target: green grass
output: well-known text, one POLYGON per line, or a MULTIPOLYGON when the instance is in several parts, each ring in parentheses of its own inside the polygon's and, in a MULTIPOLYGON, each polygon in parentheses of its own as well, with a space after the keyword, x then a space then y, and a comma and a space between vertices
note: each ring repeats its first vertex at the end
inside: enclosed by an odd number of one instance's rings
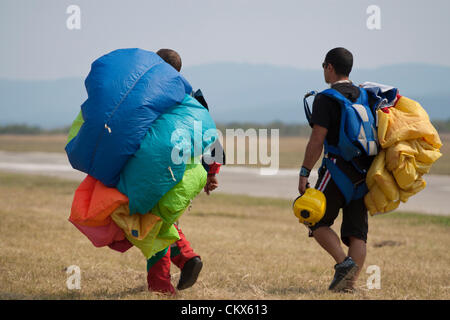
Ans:
POLYGON ((441 215, 433 215, 417 213, 405 212, 394 212, 390 213, 374 217, 374 218, 392 220, 399 223, 405 223, 409 225, 430 225, 428 224, 440 225, 446 227, 450 227, 450 217, 441 215))
POLYGON ((255 206, 268 206, 285 208, 286 206, 290 206, 293 204, 288 200, 276 198, 264 197, 255 197, 244 195, 235 195, 219 193, 214 193, 210 195, 211 201, 217 201, 222 204, 224 204, 226 209, 226 204, 231 202, 236 205, 255 206))
MULTIPOLYGON (((231 202, 235 205, 250 206, 267 206, 279 208, 292 208, 292 201, 283 199, 266 197, 255 197, 243 195, 234 195, 217 193, 210 196, 210 201, 214 201, 219 206, 223 205, 226 209, 226 204, 231 202)), ((450 227, 450 216, 436 215, 402 211, 396 211, 385 214, 378 215, 370 218, 373 219, 382 219, 395 220, 399 223, 407 223, 410 225, 425 225, 430 224, 441 225, 446 227, 450 227)), ((228 214, 224 213, 221 215, 225 216, 228 214)), ((203 198, 205 196, 201 195, 199 196, 203 198)))

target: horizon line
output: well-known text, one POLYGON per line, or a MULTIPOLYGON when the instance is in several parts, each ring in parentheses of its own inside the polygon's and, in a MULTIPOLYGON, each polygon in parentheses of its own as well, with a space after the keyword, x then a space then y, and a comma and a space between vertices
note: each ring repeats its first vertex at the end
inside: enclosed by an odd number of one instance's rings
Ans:
MULTIPOLYGON (((213 62, 202 64, 198 64, 186 66, 185 69, 213 66, 216 65, 243 65, 257 67, 271 67, 295 70, 300 71, 319 71, 323 70, 319 67, 315 68, 303 68, 292 66, 280 64, 262 63, 240 62, 232 61, 219 61, 217 62, 213 62)), ((0 81, 6 80, 9 81, 54 81, 72 79, 83 79, 87 77, 87 75, 83 76, 67 75, 69 76, 51 77, 44 78, 40 77, 6 77, 0 76, 0 81)), ((450 68, 450 66, 440 64, 436 64, 427 62, 405 62, 403 63, 396 63, 380 65, 376 67, 367 67, 357 68, 357 70, 375 70, 385 68, 401 66, 423 66, 443 68, 450 68)))

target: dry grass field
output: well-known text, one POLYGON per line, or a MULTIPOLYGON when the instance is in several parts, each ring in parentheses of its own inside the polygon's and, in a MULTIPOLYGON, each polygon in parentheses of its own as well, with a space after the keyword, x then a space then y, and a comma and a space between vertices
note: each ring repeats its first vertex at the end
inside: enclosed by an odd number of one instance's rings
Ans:
MULTIPOLYGON (((0 150, 6 151, 25 152, 37 151, 42 152, 63 152, 67 139, 67 135, 37 135, 33 136, 27 135, 0 135, 0 150)), ((304 152, 308 139, 305 137, 280 137, 279 144, 279 162, 280 168, 299 168, 304 158, 304 152)), ((440 149, 443 155, 433 166, 430 173, 435 174, 450 174, 450 134, 441 134, 441 138, 444 146, 440 149)), ((248 154, 245 161, 248 165, 248 154)), ((228 159, 230 165, 232 159, 228 159)), ((267 148, 270 150, 270 143, 267 148)), ((237 162, 237 156, 234 161, 237 162)), ((319 161, 316 165, 320 165, 319 161)))
MULTIPOLYGON (((214 194, 208 197, 203 194, 194 200, 192 209, 181 217, 180 226, 197 252, 202 256, 204 267, 196 285, 178 293, 175 299, 348 299, 450 299, 450 218, 397 212, 369 218, 369 232, 367 260, 357 284, 359 290, 354 294, 331 293, 327 289, 333 275, 333 261, 307 234, 306 228, 298 223, 290 209, 290 201, 274 199, 214 194), (370 265, 378 265, 381 271, 381 289, 367 289, 366 282, 369 276, 365 269, 370 265)), ((76 183, 52 178, 0 172, 0 294, 0 299, 174 299, 146 291, 146 262, 138 249, 133 248, 122 254, 106 248, 96 248, 67 220, 76 183), (67 275, 65 270, 72 264, 81 268, 81 290, 68 290, 66 286, 67 275)), ((179 272, 174 266, 172 270, 174 285, 178 282, 179 272)), ((339 222, 333 227, 338 230, 339 222)))
POLYGON ((67 135, 58 134, 50 135, 45 134, 39 135, 15 135, 5 134, 0 136, 0 150, 4 151, 23 152, 64 152, 64 149, 67 142, 67 135))

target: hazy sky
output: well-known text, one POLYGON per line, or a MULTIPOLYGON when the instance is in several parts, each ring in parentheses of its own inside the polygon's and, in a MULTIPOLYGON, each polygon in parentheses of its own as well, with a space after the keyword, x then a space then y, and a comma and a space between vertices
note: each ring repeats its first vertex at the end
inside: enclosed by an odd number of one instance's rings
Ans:
POLYGON ((226 0, 67 0, 0 0, 0 39, 2 46, 0 54, 0 78, 44 79, 87 75, 92 61, 98 57, 117 48, 136 47, 153 50, 163 47, 174 48, 182 54, 184 67, 224 61, 284 65, 299 68, 319 68, 325 54, 330 49, 337 46, 344 46, 351 50, 355 57, 355 67, 370 68, 383 65, 414 62, 450 65, 450 1, 364 0, 312 0, 308 1, 226 0), (78 5, 81 11, 81 30, 69 30, 65 24, 70 15, 65 12, 69 5, 78 5), (369 5, 376 5, 380 8, 381 30, 369 30, 365 24, 369 16, 366 12, 369 5))

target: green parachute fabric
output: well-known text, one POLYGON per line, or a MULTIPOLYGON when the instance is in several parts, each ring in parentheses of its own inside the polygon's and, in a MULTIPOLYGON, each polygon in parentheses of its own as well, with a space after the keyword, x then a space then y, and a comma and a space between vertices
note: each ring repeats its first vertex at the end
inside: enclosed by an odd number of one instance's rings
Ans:
POLYGON ((192 158, 191 163, 186 164, 186 169, 182 180, 177 184, 162 197, 151 211, 154 214, 162 219, 149 233, 143 240, 138 240, 130 236, 126 235, 127 239, 134 245, 139 248, 147 259, 148 259, 158 252, 166 248, 179 239, 178 232, 173 224, 185 211, 192 201, 205 186, 207 174, 202 165, 196 162, 192 158))
POLYGON ((67 143, 69 143, 78 133, 80 129, 84 122, 84 121, 81 110, 76 118, 73 122, 69 131, 67 143))

